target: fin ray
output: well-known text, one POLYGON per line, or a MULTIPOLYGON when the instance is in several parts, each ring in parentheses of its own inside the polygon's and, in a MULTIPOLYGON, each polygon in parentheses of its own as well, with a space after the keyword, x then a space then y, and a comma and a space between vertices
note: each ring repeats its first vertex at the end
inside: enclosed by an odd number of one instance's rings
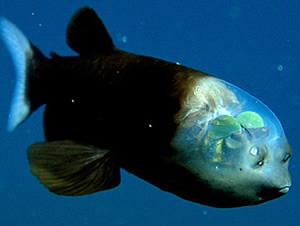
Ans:
POLYGON ((0 18, 0 23, 1 33, 3 40, 7 47, 11 55, 15 68, 17 77, 16 78, 16 84, 11 106, 8 123, 8 131, 12 131, 23 121, 27 118, 30 113, 30 105, 28 100, 25 95, 26 75, 26 59, 32 57, 33 53, 30 43, 21 31, 14 25, 4 18, 0 18))
POLYGON ((70 47, 81 55, 90 55, 99 54, 112 51, 114 47, 112 40, 103 23, 98 17, 96 13, 93 9, 86 7, 80 9, 75 13, 71 19, 66 32, 67 39, 67 43, 70 47))
POLYGON ((110 151, 99 149, 93 146, 78 144, 72 141, 54 141, 52 142, 38 143, 31 146, 28 151, 28 157, 32 172, 40 181, 40 182, 52 192, 60 195, 75 196, 84 195, 112 188, 116 186, 120 183, 120 168, 113 159, 110 151))
POLYGON ((0 33, 5 44, 10 53, 12 59, 15 67, 16 75, 16 83, 12 100, 11 105, 8 122, 8 131, 12 131, 20 124, 27 119, 30 114, 38 107, 43 104, 42 99, 40 93, 32 92, 38 87, 33 87, 41 84, 35 82, 40 79, 39 78, 40 75, 37 73, 37 69, 40 65, 43 60, 47 58, 34 46, 30 42, 20 30, 13 24, 4 18, 0 17, 0 33), (35 80, 34 84, 31 83, 35 80))

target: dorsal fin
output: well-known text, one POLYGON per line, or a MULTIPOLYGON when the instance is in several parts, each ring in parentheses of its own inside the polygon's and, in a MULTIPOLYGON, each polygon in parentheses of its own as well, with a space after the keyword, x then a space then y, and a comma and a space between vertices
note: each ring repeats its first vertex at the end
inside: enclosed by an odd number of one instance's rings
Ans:
POLYGON ((67 39, 67 43, 70 47, 81 55, 90 55, 101 54, 109 52, 113 50, 114 46, 112 40, 103 23, 98 17, 96 13, 92 8, 85 7, 78 10, 73 16, 67 28, 66 35, 67 39))

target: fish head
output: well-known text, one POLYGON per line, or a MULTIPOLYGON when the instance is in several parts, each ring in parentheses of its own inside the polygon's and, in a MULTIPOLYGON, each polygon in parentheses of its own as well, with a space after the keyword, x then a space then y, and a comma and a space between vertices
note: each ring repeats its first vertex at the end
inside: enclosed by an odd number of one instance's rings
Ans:
POLYGON ((280 121, 272 111, 258 99, 237 87, 225 81, 210 77, 206 77, 193 84, 191 93, 184 98, 182 111, 177 114, 179 126, 172 142, 175 153, 172 159, 191 173, 201 186, 207 188, 203 199, 205 204, 218 207, 233 207, 259 204, 279 197, 287 193, 291 185, 291 177, 288 170, 288 164, 292 153, 280 121))

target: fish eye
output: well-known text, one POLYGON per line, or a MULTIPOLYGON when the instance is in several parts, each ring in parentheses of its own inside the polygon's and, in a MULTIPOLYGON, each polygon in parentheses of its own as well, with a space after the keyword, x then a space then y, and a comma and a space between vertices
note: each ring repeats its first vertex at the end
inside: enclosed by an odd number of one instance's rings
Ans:
POLYGON ((264 121, 263 119, 258 113, 250 111, 246 111, 241 113, 236 117, 237 119, 243 127, 250 129, 255 128, 260 128, 264 126, 264 121))
POLYGON ((209 134, 210 138, 215 139, 221 139, 229 136, 233 133, 237 133, 241 131, 241 126, 237 119, 235 117, 227 115, 222 115, 213 120, 210 127, 209 134))
POLYGON ((285 163, 290 159, 291 155, 292 154, 287 153, 284 157, 282 161, 285 163))

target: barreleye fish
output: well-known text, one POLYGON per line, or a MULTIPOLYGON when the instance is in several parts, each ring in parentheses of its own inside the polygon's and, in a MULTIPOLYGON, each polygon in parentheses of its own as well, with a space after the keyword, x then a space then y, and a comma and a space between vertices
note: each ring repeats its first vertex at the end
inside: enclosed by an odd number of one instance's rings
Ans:
POLYGON ((120 184, 120 167, 165 191, 194 202, 215 207, 235 207, 259 204, 279 197, 287 193, 291 185, 291 179, 288 169, 291 150, 280 122, 273 112, 263 103, 243 90, 225 81, 194 69, 154 58, 129 53, 116 48, 104 25, 93 9, 86 7, 76 12, 66 30, 67 44, 79 55, 66 57, 53 53, 47 58, 29 41, 17 27, 2 17, 0 21, 0 29, 3 40, 11 54, 16 70, 16 85, 8 121, 8 130, 12 131, 41 106, 45 104, 44 119, 45 142, 33 144, 28 150, 28 157, 32 172, 46 188, 57 195, 76 196, 89 194, 116 187, 120 184))

